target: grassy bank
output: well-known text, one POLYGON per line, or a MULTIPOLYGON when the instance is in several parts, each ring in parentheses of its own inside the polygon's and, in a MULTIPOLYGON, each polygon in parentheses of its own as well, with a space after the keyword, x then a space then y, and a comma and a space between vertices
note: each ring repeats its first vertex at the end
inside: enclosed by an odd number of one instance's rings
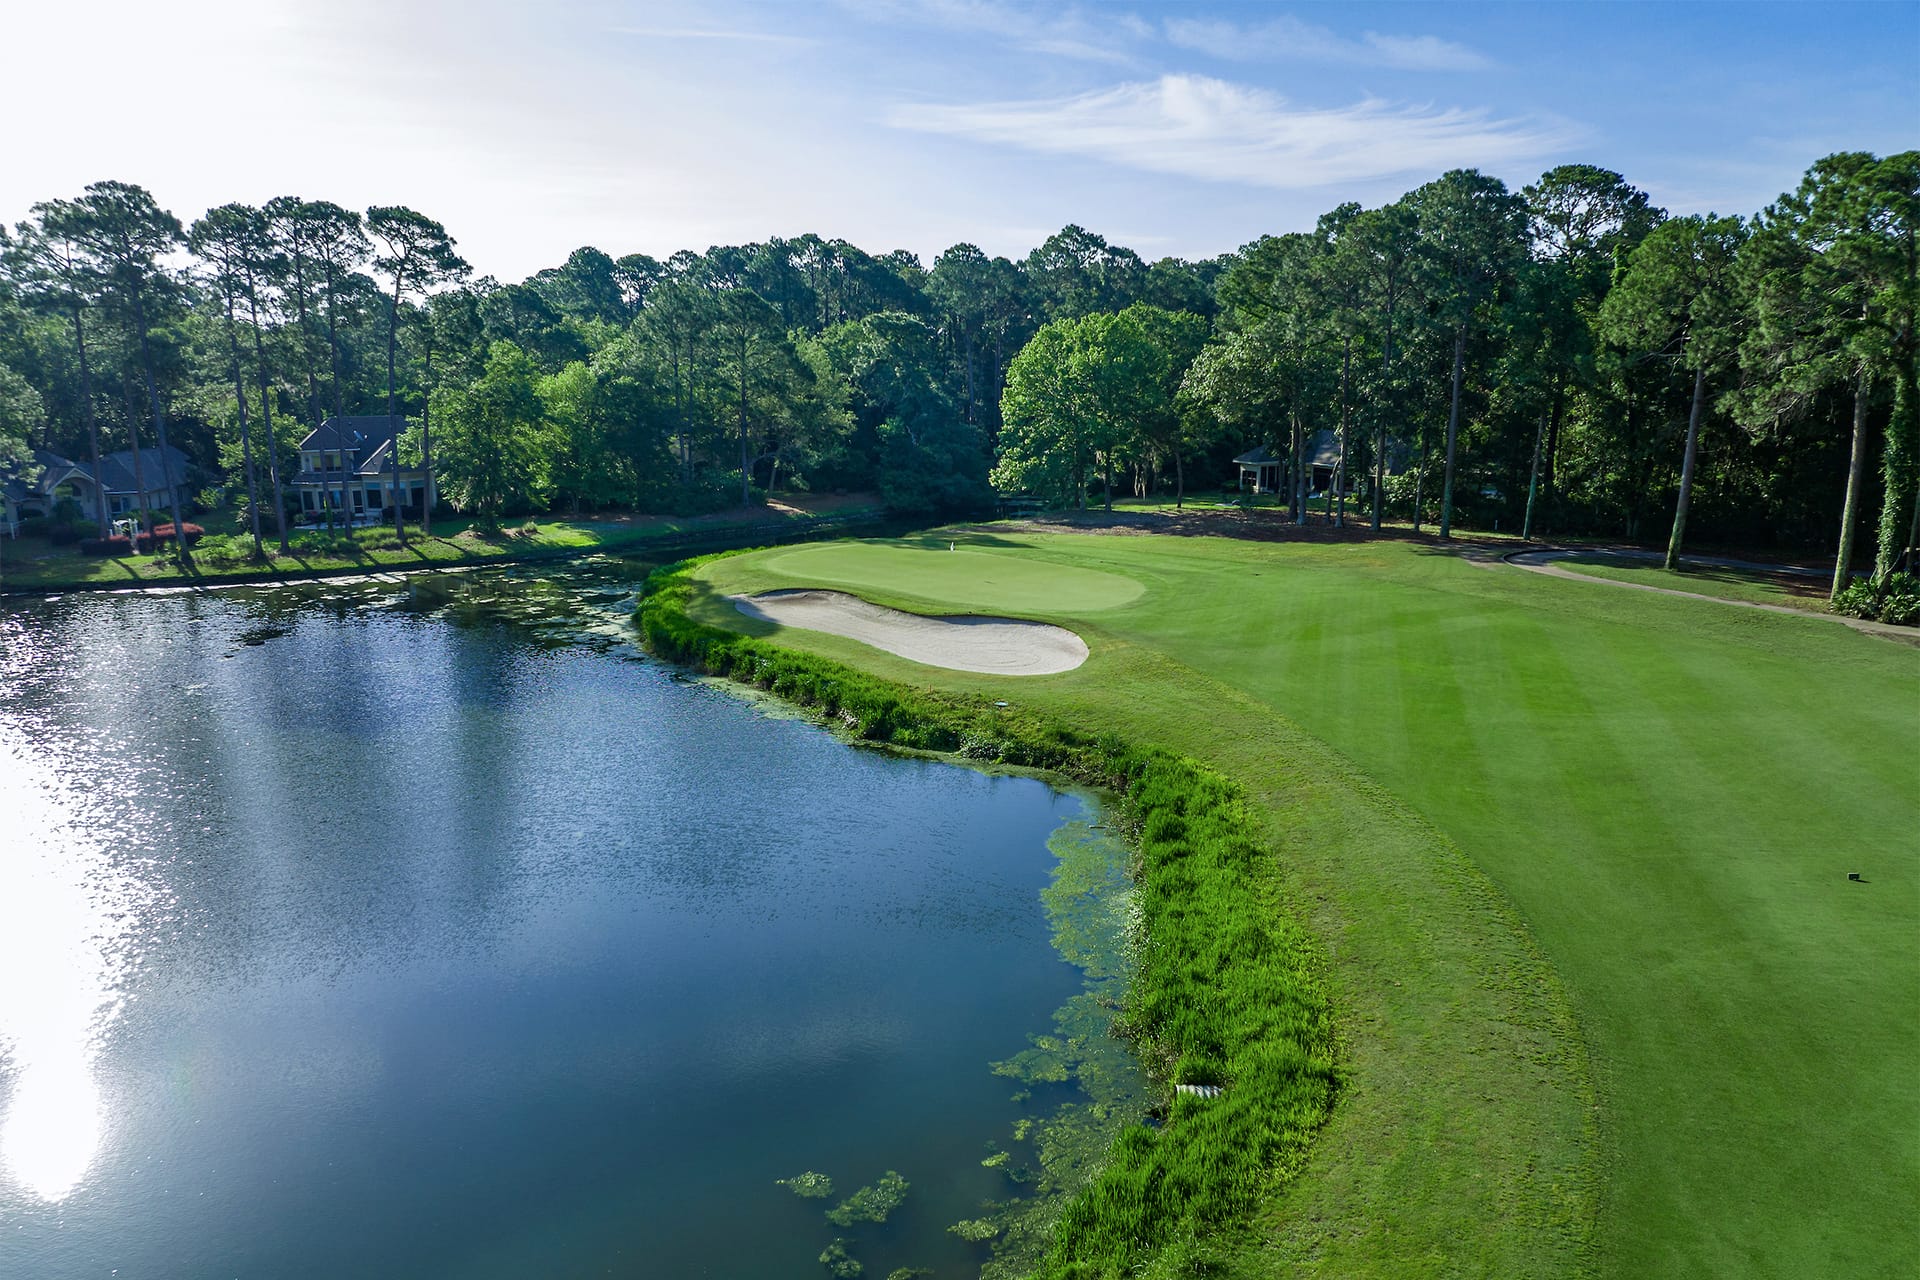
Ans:
POLYGON ((1920 1193, 1920 1082, 1910 1064, 1920 1033, 1920 799, 1920 653, 1826 623, 1556 579, 1416 545, 1263 543, 1212 538, 1020 534, 989 529, 883 543, 835 543, 728 558, 700 569, 687 607, 701 620, 753 635, 774 632, 731 609, 729 592, 832 584, 905 609, 1038 615, 1082 632, 1094 654, 1078 672, 1026 680, 936 671, 821 633, 780 630, 778 642, 927 690, 975 695, 1192 757, 1243 787, 1281 889, 1324 942, 1343 1071, 1339 1105, 1291 1188, 1266 1200, 1238 1261, 1243 1275, 1898 1274, 1917 1260, 1907 1212, 1920 1193), (1032 589, 1036 565, 1058 575, 1057 604, 1032 589), (1120 600, 1108 578, 1139 587, 1120 600))
POLYGON ((1112 736, 1091 737, 1053 720, 973 696, 914 689, 698 621, 687 612, 698 596, 690 564, 656 571, 647 586, 638 617, 648 648, 662 656, 759 687, 840 720, 859 739, 1059 773, 1121 794, 1123 819, 1138 843, 1137 899, 1145 926, 1118 1031, 1134 1044, 1170 1103, 1163 1125, 1124 1130, 1103 1169, 1066 1205, 1039 1273, 1052 1278, 1192 1273, 1197 1266, 1223 1263, 1228 1232, 1294 1172, 1334 1097, 1333 1044, 1318 955, 1294 916, 1278 909, 1272 862, 1250 836, 1246 799, 1237 786, 1192 761, 1157 748, 1131 748, 1112 736), (1212 1099, 1173 1095, 1174 1083, 1224 1084, 1226 1096, 1212 1099))
POLYGON ((83 556, 73 545, 55 546, 45 538, 0 539, 0 591, 59 591, 289 580, 337 574, 387 572, 559 558, 588 554, 772 540, 809 526, 856 528, 883 518, 878 504, 857 500, 828 499, 800 505, 781 504, 698 517, 638 516, 510 521, 499 529, 487 529, 466 518, 435 521, 435 536, 424 537, 412 529, 404 545, 390 527, 334 531, 309 527, 293 532, 290 550, 282 555, 271 535, 263 539, 267 559, 254 560, 250 540, 230 511, 197 518, 208 534, 195 549, 193 572, 184 572, 172 555, 83 556))

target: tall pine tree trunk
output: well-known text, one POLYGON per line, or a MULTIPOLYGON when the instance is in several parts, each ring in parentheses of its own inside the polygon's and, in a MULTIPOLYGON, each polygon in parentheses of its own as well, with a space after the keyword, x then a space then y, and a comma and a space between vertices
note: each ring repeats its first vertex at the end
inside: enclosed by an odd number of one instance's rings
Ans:
POLYGON ((261 409, 268 461, 269 477, 276 521, 279 552, 284 555, 290 553, 290 547, 283 498, 278 471, 277 444, 273 429, 271 403, 267 365, 251 277, 248 282, 250 314, 256 351, 257 374, 262 400, 261 409))
POLYGON ((84 420, 88 434, 95 491, 96 517, 99 536, 104 539, 111 534, 111 520, 102 475, 102 465, 99 435, 91 384, 91 378, 80 306, 76 302, 72 311, 72 317, 81 387, 84 420))
POLYGON ((742 507, 751 507, 751 464, 748 433, 747 376, 746 357, 747 343, 744 338, 740 343, 738 357, 738 430, 742 477, 742 507))
POLYGON ((1351 337, 1343 339, 1343 357, 1341 377, 1341 414, 1339 442, 1339 450, 1334 474, 1333 485, 1337 499, 1338 511, 1335 521, 1336 527, 1344 527, 1345 503, 1344 489, 1348 446, 1350 418, 1350 396, 1351 337))
POLYGON ((1545 440, 1551 414, 1543 411, 1537 434, 1530 471, 1527 500, 1524 514, 1522 536, 1523 540, 1530 540, 1534 517, 1545 440))
POLYGON ((390 496, 397 539, 402 546, 406 545, 403 509, 400 498, 397 401, 397 378, 396 367, 398 308, 402 289, 402 276, 396 271, 395 291, 391 300, 387 341, 387 413, 389 437, 388 450, 389 454, 390 496))
POLYGON ((1376 533, 1382 528, 1387 444, 1387 426, 1394 399, 1392 392, 1391 371, 1393 348, 1393 291, 1389 286, 1382 357, 1382 381, 1383 403, 1376 436, 1376 449, 1371 527, 1376 533))
MULTIPOLYGON (((325 281, 327 296, 327 323, 330 354, 330 386, 333 402, 340 475, 338 506, 342 519, 350 530, 352 515, 350 503, 348 448, 342 423, 344 419, 344 401, 340 370, 340 350, 337 331, 337 304, 333 266, 330 259, 327 264, 325 281)), ((324 509, 326 489, 323 481, 321 493, 321 502, 324 509)))
POLYGON ((1665 568, 1670 571, 1678 570, 1681 550, 1690 503, 1704 393, 1705 366, 1704 362, 1697 368, 1684 451, 1679 491, 1674 521, 1665 560, 1665 568))
POLYGON ((423 478, 421 526, 422 537, 430 539, 432 512, 436 497, 431 448, 430 421, 430 402, 433 384, 432 371, 433 354, 432 323, 428 316, 423 378, 422 421, 422 466, 423 478))
POLYGON ((148 489, 145 484, 143 453, 138 436, 140 412, 134 387, 127 370, 123 366, 122 379, 136 490, 134 507, 136 522, 134 537, 132 541, 134 550, 138 551, 138 539, 142 532, 150 532, 152 523, 146 503, 148 489))
POLYGON ((1442 500, 1439 535, 1443 539, 1451 538, 1451 522, 1456 466, 1456 451, 1463 378, 1466 326, 1463 322, 1457 327, 1454 348, 1451 400, 1445 447, 1442 500))
POLYGON ((192 572, 193 564, 184 529, 185 518, 177 480, 174 474, 165 418, 157 388, 143 301, 137 291, 134 298, 143 375, 160 451, 163 478, 166 484, 175 537, 183 569, 192 572))
POLYGON ((1294 467, 1292 502, 1294 522, 1298 525, 1304 525, 1308 522, 1307 507, 1307 497, 1310 471, 1304 452, 1305 439, 1303 422, 1296 408, 1290 415, 1290 421, 1294 467))
POLYGON ((1841 529, 1829 599, 1835 598, 1849 585, 1867 448, 1867 406, 1871 379, 1864 365, 1859 371, 1856 381, 1849 472, 1843 507, 1841 529))
POLYGON ((1566 400, 1566 387, 1563 379, 1556 377, 1555 389, 1543 456, 1541 485, 1544 501, 1542 512, 1542 524, 1553 524, 1557 505, 1557 451, 1563 423, 1566 400))
POLYGON ((257 486, 245 398, 245 383, 239 346, 236 333, 237 323, 234 313, 231 294, 226 295, 227 326, 242 448, 243 471, 247 492, 250 530, 254 560, 265 560, 261 541, 257 486))
POLYGON ((1423 520, 1424 492, 1424 482, 1428 463, 1429 445, 1426 430, 1420 432, 1420 453, 1417 465, 1414 500, 1413 531, 1416 535, 1421 532, 1423 520))

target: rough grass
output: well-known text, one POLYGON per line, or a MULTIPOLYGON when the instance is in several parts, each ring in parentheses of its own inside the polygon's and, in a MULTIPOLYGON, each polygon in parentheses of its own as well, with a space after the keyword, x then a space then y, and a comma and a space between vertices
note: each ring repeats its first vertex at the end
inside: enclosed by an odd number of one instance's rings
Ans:
MULTIPOLYGON (((1920 951, 1920 653, 1826 623, 1570 582, 1400 544, 1332 545, 986 533, 971 550, 1135 578, 1146 590, 1132 605, 1096 612, 1040 611, 1088 637, 1094 655, 1076 673, 1025 679, 936 672, 830 636, 783 630, 779 641, 923 687, 978 694, 1193 756, 1245 787, 1283 890, 1326 945, 1343 1080, 1339 1106, 1294 1185, 1265 1199, 1236 1263, 1244 1275, 1905 1274, 1920 1260, 1910 1210, 1920 1196, 1920 951)), ((809 585, 746 555, 707 566, 696 615, 747 632, 773 631, 730 612, 723 592, 809 585)), ((903 575, 890 563, 877 602, 932 612, 1003 609, 992 587, 903 575)))

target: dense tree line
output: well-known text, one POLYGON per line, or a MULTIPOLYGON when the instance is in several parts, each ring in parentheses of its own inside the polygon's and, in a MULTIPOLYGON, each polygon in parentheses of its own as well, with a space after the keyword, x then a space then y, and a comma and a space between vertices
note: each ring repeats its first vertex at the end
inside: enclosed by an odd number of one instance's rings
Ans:
POLYGON ((1218 264, 1154 263, 1071 226, 1019 264, 958 244, 925 269, 911 253, 873 254, 815 236, 675 254, 663 262, 638 254, 616 259, 590 246, 519 284, 473 278, 444 226, 401 206, 354 212, 331 203, 284 196, 262 206, 224 205, 186 227, 139 188, 102 182, 75 199, 43 202, 0 243, 0 447, 43 446, 79 459, 171 440, 225 484, 256 538, 288 539, 285 483, 299 439, 330 415, 385 415, 405 425, 401 455, 434 471, 442 494, 458 508, 492 518, 540 510, 708 509, 786 488, 877 490, 900 511, 955 513, 984 507, 1007 364, 1047 319, 1148 297, 1208 314, 1218 264))
POLYGON ((1845 154, 1819 161, 1800 186, 1754 217, 1668 217, 1618 174, 1588 166, 1560 166, 1517 192, 1476 171, 1453 171, 1376 210, 1343 204, 1307 232, 1266 237, 1214 261, 1152 261, 1071 225, 1017 262, 957 244, 930 264, 811 235, 656 258, 586 249, 518 284, 473 278, 445 227, 402 206, 356 211, 295 197, 217 208, 186 227, 139 188, 111 182, 37 205, 0 246, 0 451, 34 444, 85 460, 116 448, 179 444, 246 513, 254 539, 287 537, 284 483, 298 439, 329 414, 381 414, 406 423, 400 454, 432 470, 455 507, 493 519, 535 510, 708 509, 788 488, 879 491, 896 510, 945 514, 985 507, 996 489, 1069 504, 1233 482, 1232 455, 1265 444, 1283 461, 1287 505, 1305 519, 1316 439, 1338 442, 1327 498, 1336 518, 1501 528, 1647 539, 1839 548, 1836 588, 1863 537, 1883 578, 1913 544, 1920 506, 1914 323, 1920 155, 1845 154))
POLYGON ((1337 442, 1318 484, 1334 519, 1345 520, 1349 492, 1373 528, 1394 515, 1448 537, 1461 519, 1483 528, 1666 539, 1671 568, 1689 535, 1723 543, 1837 549, 1834 594, 1846 585, 1857 538, 1871 540, 1875 580, 1910 564, 1920 533, 1920 397, 1915 388, 1920 152, 1883 158, 1848 152, 1817 162, 1798 188, 1755 216, 1668 216, 1617 173, 1585 165, 1558 166, 1518 192, 1476 171, 1452 171, 1377 210, 1344 204, 1308 232, 1260 238, 1224 263, 1214 283, 1212 329, 1203 346, 1167 312, 1139 304, 1046 323, 1010 366, 995 482, 1084 506, 1095 475, 1109 504, 1115 473, 1142 492, 1170 469, 1178 493, 1191 457, 1217 475, 1227 450, 1266 443, 1284 463, 1286 503, 1305 521, 1318 439, 1337 442))

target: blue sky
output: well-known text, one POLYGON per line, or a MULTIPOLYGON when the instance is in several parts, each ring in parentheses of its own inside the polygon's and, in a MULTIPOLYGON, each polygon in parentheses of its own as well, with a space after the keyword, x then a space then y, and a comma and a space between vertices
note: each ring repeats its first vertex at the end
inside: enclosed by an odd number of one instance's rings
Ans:
POLYGON ((655 254, 817 230, 877 252, 906 247, 927 259, 956 240, 1017 256, 1069 221, 1153 256, 1224 253, 1262 233, 1301 229, 1342 200, 1378 204, 1450 167, 1475 166, 1520 186, 1553 164, 1579 160, 1617 169, 1673 211, 1755 212, 1831 150, 1895 151, 1920 146, 1920 4, 1025 4, 1007 0, 817 0, 813 3, 439 0, 47 0, 7 20, 9 50, 0 54, 0 110, 11 123, 0 169, 0 219, 105 176, 143 183, 185 219, 216 203, 297 194, 354 205, 405 202, 445 222, 478 270, 517 279, 582 245, 655 254), (77 91, 62 49, 82 48, 89 73, 77 91))

